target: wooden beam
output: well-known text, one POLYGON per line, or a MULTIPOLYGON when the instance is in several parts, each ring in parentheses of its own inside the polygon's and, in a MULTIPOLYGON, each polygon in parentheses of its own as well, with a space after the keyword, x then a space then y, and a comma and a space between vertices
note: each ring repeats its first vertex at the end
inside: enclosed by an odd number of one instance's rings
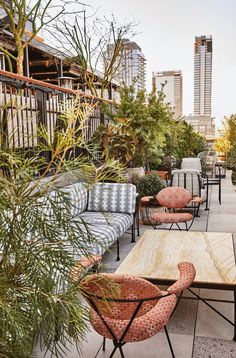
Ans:
POLYGON ((31 60, 29 64, 31 65, 29 66, 38 66, 43 65, 47 67, 53 65, 54 65, 54 61, 52 60, 31 60))
POLYGON ((57 71, 51 71, 49 72, 31 72, 32 77, 34 75, 47 75, 54 74, 58 75, 57 71))
POLYGON ((27 83, 29 83, 56 90, 63 92, 72 94, 76 95, 77 94, 83 97, 95 100, 110 103, 114 103, 110 100, 108 100, 100 98, 99 97, 87 94, 79 90, 72 90, 61 87, 57 85, 55 85, 31 78, 30 78, 3 70, 0 70, 0 76, 6 76, 6 77, 18 80, 24 81, 27 83))

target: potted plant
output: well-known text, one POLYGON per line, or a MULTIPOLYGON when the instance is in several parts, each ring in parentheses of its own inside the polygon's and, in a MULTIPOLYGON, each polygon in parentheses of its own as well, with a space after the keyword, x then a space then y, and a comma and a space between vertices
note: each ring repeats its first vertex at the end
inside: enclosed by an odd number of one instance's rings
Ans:
POLYGON ((233 186, 234 185, 236 185, 236 144, 234 144, 231 149, 228 155, 228 157, 225 163, 225 165, 227 168, 232 170, 231 178, 233 186))
POLYGON ((107 162, 114 160, 117 160, 125 169, 126 167, 127 180, 132 181, 132 176, 141 176, 145 174, 143 168, 134 168, 134 173, 131 167, 129 167, 132 162, 133 157, 136 149, 137 140, 135 132, 131 125, 131 119, 127 118, 115 118, 106 125, 100 125, 95 133, 91 139, 91 143, 96 143, 101 153, 101 159, 107 162))
POLYGON ((91 141, 96 142, 99 146, 101 150, 102 158, 106 161, 113 159, 117 160, 122 164, 126 166, 132 159, 135 151, 136 139, 135 134, 130 124, 131 120, 127 118, 115 118, 114 121, 108 123, 107 126, 100 125, 97 130, 91 141))
POLYGON ((140 216, 143 223, 144 224, 150 225, 151 223, 150 217, 152 213, 153 213, 160 210, 159 205, 156 199, 156 196, 159 192, 161 190, 165 187, 165 183, 164 182, 158 175, 154 173, 149 173, 151 174, 147 174, 142 178, 135 183, 137 188, 137 190, 140 199, 143 197, 150 197, 148 202, 144 203, 140 202, 140 216))
POLYGON ((231 145, 229 140, 223 136, 219 138, 218 138, 215 143, 214 145, 214 149, 217 151, 218 157, 220 160, 225 161, 227 158, 228 154, 230 151, 231 145))

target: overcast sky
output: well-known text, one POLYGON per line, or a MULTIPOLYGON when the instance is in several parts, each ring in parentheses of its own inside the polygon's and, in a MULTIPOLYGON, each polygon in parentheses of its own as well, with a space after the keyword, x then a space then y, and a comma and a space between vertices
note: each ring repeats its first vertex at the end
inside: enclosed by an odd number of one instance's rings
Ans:
POLYGON ((91 5, 95 9, 99 8, 98 12, 99 16, 114 14, 117 19, 130 21, 134 20, 138 23, 137 34, 134 39, 141 48, 147 60, 147 89, 150 91, 152 71, 158 71, 178 69, 182 70, 183 76, 183 114, 189 114, 193 112, 193 49, 195 36, 206 35, 212 35, 213 40, 212 115, 216 117, 217 125, 220 126, 222 117, 236 112, 236 19, 236 0, 141 0, 90 0, 84 2, 91 5))

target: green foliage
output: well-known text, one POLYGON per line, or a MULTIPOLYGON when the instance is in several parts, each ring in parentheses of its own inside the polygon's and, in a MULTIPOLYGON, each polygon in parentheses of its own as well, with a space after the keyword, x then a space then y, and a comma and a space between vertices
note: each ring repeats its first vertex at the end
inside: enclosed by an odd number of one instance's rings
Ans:
POLYGON ((182 120, 177 121, 173 121, 170 126, 170 130, 167 136, 166 145, 166 149, 165 151, 167 156, 174 156, 179 163, 183 157, 195 157, 200 152, 204 150, 206 146, 206 141, 202 135, 194 131, 193 127, 189 124, 182 120))
POLYGON ((225 164, 228 168, 234 170, 232 171, 236 171, 236 144, 235 142, 231 149, 229 153, 225 164))
POLYGON ((214 145, 214 150, 218 152, 219 154, 226 155, 226 157, 229 152, 231 147, 230 141, 225 137, 221 137, 217 139, 214 145))
POLYGON ((173 114, 169 106, 164 101, 164 95, 160 92, 157 97, 154 93, 149 94, 148 101, 147 103, 146 98, 145 91, 139 91, 135 96, 134 87, 130 86, 131 87, 123 87, 120 92, 121 96, 121 102, 118 106, 117 112, 117 116, 129 118, 131 119, 131 125, 136 134, 137 140, 136 148, 132 164, 135 166, 141 166, 139 165, 150 167, 150 163, 159 164, 164 154, 165 142, 165 135, 168 131, 169 125, 172 120, 173 114))
POLYGON ((221 135, 219 139, 215 142, 214 149, 219 153, 228 156, 226 164, 227 166, 232 168, 236 167, 234 163, 235 161, 234 157, 236 156, 235 146, 236 138, 236 114, 233 114, 229 117, 224 117, 223 125, 223 129, 221 131, 221 135))
MULTIPOLYGON (((70 281, 71 270, 79 256, 89 256, 96 241, 88 227, 82 227, 72 214, 73 205, 66 194, 54 186, 55 180, 60 173, 67 173, 74 169, 78 170, 77 181, 86 180, 89 186, 99 180, 104 180, 108 169, 112 168, 112 178, 119 169, 119 165, 113 161, 109 162, 98 168, 87 158, 82 157, 72 158, 70 154, 75 146, 81 148, 87 148, 83 135, 83 129, 94 108, 86 104, 80 104, 77 100, 73 107, 68 107, 59 119, 63 122, 63 130, 58 129, 52 144, 45 128, 41 127, 38 132, 43 139, 42 144, 34 150, 34 157, 29 157, 27 151, 20 153, 6 146, 6 142, 1 141, 0 200, 0 242, 1 250, 0 273, 0 357, 31 358, 36 339, 40 338, 40 345, 42 349, 48 350, 53 353, 56 358, 65 356, 65 346, 71 339, 78 345, 84 335, 87 318, 87 312, 80 300, 80 284, 79 279, 75 282, 70 281), (49 151, 51 159, 49 163, 45 161, 43 154, 45 150, 49 151), (45 180, 53 168, 54 174, 45 180), (48 192, 53 188, 53 194, 48 192)), ((85 273, 81 266, 81 277, 85 273)))
POLYGON ((122 164, 127 165, 133 158, 135 152, 137 140, 133 129, 130 124, 131 120, 127 118, 115 118, 113 123, 111 122, 105 127, 104 125, 100 125, 95 135, 95 136, 91 139, 100 145, 102 152, 102 158, 104 158, 106 162, 110 159, 118 160, 122 164))
POLYGON ((236 114, 232 114, 229 118, 225 117, 225 133, 226 137, 230 143, 231 146, 233 146, 236 140, 236 114))
POLYGON ((164 182, 163 181, 157 174, 153 173, 149 174, 148 174, 141 178, 136 184, 137 188, 137 192, 139 193, 140 197, 149 196, 156 196, 160 190, 162 190, 165 186, 164 182))
MULTIPOLYGON (((180 161, 184 157, 196 156, 199 152, 204 150, 206 145, 204 137, 193 130, 193 127, 182 120, 174 120, 173 116, 173 112, 169 104, 165 103, 165 97, 164 93, 160 91, 157 95, 152 92, 147 99, 144 91, 140 91, 135 95, 134 86, 126 87, 125 86, 120 89, 121 100, 117 107, 115 114, 109 113, 111 117, 130 118, 129 127, 133 129, 132 137, 136 140, 135 147, 135 151, 130 165, 135 166, 144 166, 147 168, 158 168, 164 157, 174 157, 180 161)), ((111 147, 107 146, 107 150, 111 150, 111 147)))
POLYGON ((236 172, 234 171, 232 171, 231 178, 233 186, 234 185, 236 185, 236 172))

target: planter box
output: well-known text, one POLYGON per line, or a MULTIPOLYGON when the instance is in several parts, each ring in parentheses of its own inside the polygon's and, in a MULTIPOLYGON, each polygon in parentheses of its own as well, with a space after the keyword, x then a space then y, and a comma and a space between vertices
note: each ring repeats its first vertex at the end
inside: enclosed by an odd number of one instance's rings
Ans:
POLYGON ((130 182, 131 181, 141 179, 144 175, 145 177, 145 172, 143 167, 138 167, 134 168, 127 168, 127 174, 130 182))
POLYGON ((234 171, 232 171, 231 178, 232 184, 235 185, 236 185, 236 172, 234 171))
POLYGON ((161 171, 154 170, 150 171, 146 171, 145 174, 152 174, 150 173, 156 174, 162 179, 165 181, 169 180, 168 179, 168 176, 169 172, 167 171, 161 171))
POLYGON ((148 225, 150 226, 155 224, 156 222, 151 219, 152 214, 156 213, 157 212, 164 211, 164 208, 156 204, 146 204, 140 203, 139 212, 140 219, 140 223, 144 225, 148 225))

